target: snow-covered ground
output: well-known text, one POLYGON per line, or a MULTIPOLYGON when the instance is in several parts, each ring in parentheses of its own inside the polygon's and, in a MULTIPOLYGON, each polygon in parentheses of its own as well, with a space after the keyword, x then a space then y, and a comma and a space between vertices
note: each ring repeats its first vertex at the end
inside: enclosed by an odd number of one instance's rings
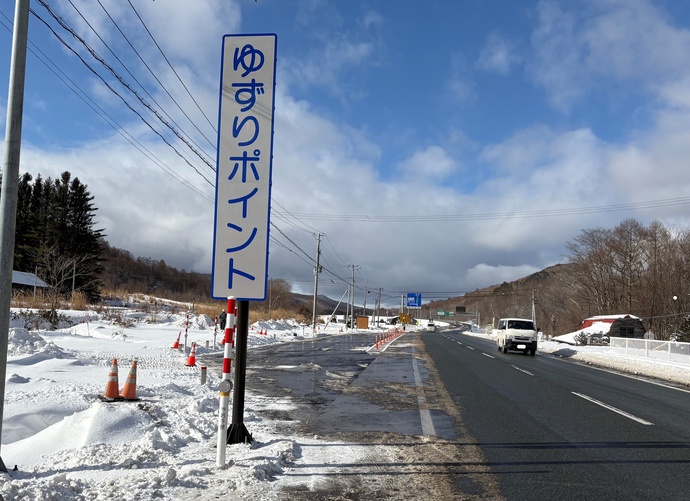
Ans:
MULTIPOLYGON (((316 491, 321 475, 339 471, 333 459, 334 450, 342 465, 364 461, 367 449, 293 434, 288 424, 258 416, 275 415, 291 407, 291 401, 246 394, 244 419, 256 443, 227 446, 225 466, 216 466, 220 374, 209 369, 206 382, 202 385, 200 364, 188 367, 189 353, 171 348, 179 335, 181 344, 197 343, 197 357, 214 350, 214 324, 208 316, 160 313, 154 319, 150 313, 123 312, 120 318, 129 318, 134 322, 127 328, 109 321, 102 314, 73 311, 63 311, 70 324, 56 330, 27 330, 29 314, 16 312, 9 338, 1 456, 10 473, 0 476, 0 494, 5 501, 24 499, 47 500, 182 500, 199 498, 222 499, 281 499, 278 489, 297 484, 316 491), (137 361, 136 386, 138 400, 108 403, 98 397, 105 392, 113 359, 117 359, 120 389, 124 385, 135 357, 137 361), (320 470, 309 477, 310 465, 320 465, 320 470), (286 473, 299 467, 301 475, 292 476, 286 473)), ((690 384, 690 369, 612 356, 604 347, 575 347, 552 342, 542 342, 539 355, 551 354, 690 384)), ((291 320, 252 324, 249 336, 249 348, 263 344, 298 341, 312 335, 311 330, 291 320)), ((340 334, 342 325, 333 325, 317 333, 340 334)), ((219 343, 214 351, 222 352, 219 343)))

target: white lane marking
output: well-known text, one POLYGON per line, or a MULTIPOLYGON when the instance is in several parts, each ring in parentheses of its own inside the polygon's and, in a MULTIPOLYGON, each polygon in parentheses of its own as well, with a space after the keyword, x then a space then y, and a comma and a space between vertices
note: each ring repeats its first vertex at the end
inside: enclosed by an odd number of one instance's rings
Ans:
POLYGON ((617 408, 597 400, 593 398, 586 395, 575 392, 571 392, 575 395, 598 405, 612 411, 617 413, 632 420, 636 421, 644 425, 652 425, 654 424, 643 419, 628 413, 617 408))
POLYGON ((466 346, 468 349, 473 350, 475 349, 471 346, 466 346))
POLYGON ((534 374, 528 371, 514 365, 512 365, 510 366, 517 370, 529 375, 530 376, 534 376, 534 374))
POLYGON ((486 353, 483 353, 481 354, 489 358, 495 359, 495 357, 486 353))
POLYGON ((416 359, 413 348, 412 362, 415 384, 419 389, 417 397, 422 430, 422 434, 425 436, 429 436, 436 435, 435 430, 429 409, 426 406, 426 402, 423 389, 423 386, 416 359))

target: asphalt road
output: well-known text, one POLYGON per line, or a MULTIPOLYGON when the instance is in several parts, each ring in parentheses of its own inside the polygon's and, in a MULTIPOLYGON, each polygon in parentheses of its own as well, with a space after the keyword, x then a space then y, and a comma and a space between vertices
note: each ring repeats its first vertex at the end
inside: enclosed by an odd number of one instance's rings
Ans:
POLYGON ((484 455, 486 464, 498 481, 501 494, 508 499, 531 500, 594 499, 599 500, 690 499, 690 477, 686 474, 690 465, 690 394, 686 391, 543 355, 531 357, 516 352, 503 354, 488 340, 451 331, 422 335, 427 350, 446 389, 457 406, 465 427, 484 455))
MULTIPOLYGON (((285 471, 284 475, 324 477, 325 467, 337 467, 338 474, 329 474, 317 492, 299 489, 285 492, 288 499, 402 499, 414 492, 413 499, 604 500, 690 500, 690 493, 690 394, 686 391, 545 355, 530 357, 514 351, 504 355, 489 340, 452 331, 408 333, 376 350, 376 336, 366 332, 314 338, 251 349, 247 357, 247 389, 256 395, 289 400, 292 405, 276 410, 269 405, 254 410, 269 419, 281 421, 288 432, 320 436, 325 441, 344 442, 367 449, 366 463, 339 464, 336 456, 326 465, 312 465, 285 471)), ((208 360, 210 368, 219 361, 208 360)))

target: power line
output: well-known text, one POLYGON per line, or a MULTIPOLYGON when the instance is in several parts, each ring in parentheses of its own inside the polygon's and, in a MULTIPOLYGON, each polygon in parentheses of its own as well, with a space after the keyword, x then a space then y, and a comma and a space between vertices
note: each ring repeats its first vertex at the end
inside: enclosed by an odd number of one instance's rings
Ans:
MULTIPOLYGON (((418 215, 395 215, 391 216, 379 215, 349 214, 290 213, 291 216, 309 220, 338 221, 379 222, 431 222, 454 221, 474 221, 504 219, 513 219, 566 216, 571 215, 602 213, 665 207, 690 204, 690 197, 675 198, 599 206, 577 207, 558 209, 546 209, 531 211, 522 211, 491 213, 440 214, 418 215)), ((280 215, 287 217, 284 213, 280 215)))
MULTIPOLYGON (((29 51, 70 90, 109 125, 110 127, 162 170, 174 179, 187 187, 203 198, 213 203, 213 199, 192 185, 168 166, 159 158, 133 136, 120 124, 83 91, 65 72, 52 61, 50 57, 41 50, 36 44, 29 40, 29 51)), ((0 13, 8 21, 9 26, 4 23, 0 23, 11 33, 13 32, 12 22, 4 13, 0 13)))
MULTIPOLYGON (((130 0, 127 1, 155 45, 158 49, 166 62, 173 72, 187 93, 216 134, 218 133, 214 125, 207 116, 187 87, 163 51, 139 14, 132 4, 130 0)), ((211 145, 215 147, 215 144, 208 140, 204 137, 211 145)), ((177 104, 173 97, 168 93, 171 98, 177 104)), ((193 123, 186 114, 184 115, 193 123)), ((161 86, 165 89, 165 88, 161 82, 161 86)), ((197 127, 197 131, 201 132, 197 127)), ((177 106, 182 111, 181 107, 177 106)), ((98 0, 100 5, 100 0, 98 0)))
MULTIPOLYGON (((59 16, 45 0, 38 0, 58 24, 75 38, 89 53, 95 59, 111 73, 115 79, 137 98, 140 103, 148 110, 181 141, 204 163, 215 173, 215 167, 174 127, 154 108, 110 65, 73 29, 59 16)), ((111 92, 120 97, 129 109, 138 115, 140 119, 180 155, 206 182, 214 186, 202 173, 174 148, 172 144, 159 132, 153 128, 143 116, 139 113, 97 72, 63 39, 56 32, 50 25, 32 10, 31 12, 42 22, 46 25, 62 44, 75 54, 107 87, 111 92)))
MULTIPOLYGON (((78 57, 85 66, 95 75, 99 78, 110 91, 122 100, 127 107, 134 113, 157 135, 170 147, 211 186, 215 186, 206 177, 202 175, 194 165, 190 163, 188 159, 181 154, 177 148, 171 143, 158 131, 136 110, 128 103, 126 99, 121 95, 97 72, 63 39, 59 35, 51 26, 34 11, 31 8, 31 13, 38 19, 45 24, 48 28, 61 43, 78 57)), ((42 4, 43 0, 39 0, 42 4)))
MULTIPOLYGON (((172 100, 178 107, 183 114, 204 138, 206 139, 203 134, 170 94, 164 86, 146 63, 116 22, 102 4, 99 0, 98 1, 99 5, 134 52, 172 100)), ((123 61, 119 58, 95 29, 72 2, 71 0, 70 3, 80 16, 93 32, 127 72, 157 106, 162 109, 162 107, 156 100, 137 79, 127 67, 123 61)), ((180 127, 169 114, 162 110, 168 119, 179 128, 180 127)), ((199 145, 187 134, 190 139, 194 143, 196 147, 201 149, 199 145)), ((215 145, 209 142, 214 149, 215 145)))

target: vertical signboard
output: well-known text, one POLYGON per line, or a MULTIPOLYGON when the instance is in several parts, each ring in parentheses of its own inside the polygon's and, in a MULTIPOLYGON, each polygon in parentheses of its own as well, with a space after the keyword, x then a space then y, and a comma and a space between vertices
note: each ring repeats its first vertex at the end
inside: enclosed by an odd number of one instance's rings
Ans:
POLYGON ((272 163, 276 46, 276 34, 262 35, 227 35, 223 37, 221 73, 216 191, 212 277, 212 297, 219 300, 232 295, 240 300, 265 300, 267 287, 269 227, 272 163))

